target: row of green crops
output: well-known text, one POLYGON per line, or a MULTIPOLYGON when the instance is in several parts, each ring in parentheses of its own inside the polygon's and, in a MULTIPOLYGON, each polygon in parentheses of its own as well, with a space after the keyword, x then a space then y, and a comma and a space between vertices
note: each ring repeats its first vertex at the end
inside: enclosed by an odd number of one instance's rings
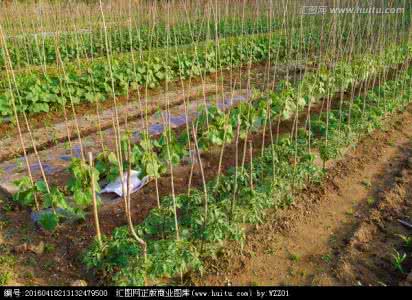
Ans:
MULTIPOLYGON (((306 73, 303 79, 295 87, 288 81, 282 82, 275 91, 266 96, 256 95, 252 102, 239 104, 226 113, 214 105, 200 109, 200 114, 196 121, 197 136, 200 150, 206 150, 210 147, 232 142, 238 129, 239 135, 242 139, 250 132, 257 131, 274 118, 289 119, 292 115, 301 111, 308 105, 334 94, 339 91, 345 91, 357 84, 382 72, 390 66, 395 66, 409 59, 412 54, 411 49, 407 45, 388 48, 385 52, 375 56, 362 56, 355 59, 350 63, 343 61, 337 62, 334 69, 321 68, 321 72, 306 73)), ((43 202, 43 207, 54 209, 48 214, 44 214, 45 228, 53 229, 57 226, 59 219, 67 217, 67 213, 80 217, 84 217, 84 210, 91 205, 92 191, 91 173, 93 172, 96 186, 99 179, 111 181, 119 175, 121 166, 115 154, 105 150, 96 157, 95 168, 91 168, 88 164, 82 160, 74 158, 70 168, 72 175, 69 185, 62 190, 54 186, 48 194, 44 181, 39 181, 33 187, 29 178, 25 177, 17 182, 19 192, 14 195, 14 200, 23 206, 34 206, 34 195, 39 194, 43 202), (69 205, 65 199, 67 195, 73 198, 73 204, 69 205), (55 209, 61 210, 65 213, 61 213, 55 209)), ((178 136, 169 128, 164 131, 160 139, 154 138, 143 132, 139 143, 131 146, 130 164, 134 170, 139 170, 141 174, 156 178, 165 172, 170 162, 177 165, 188 153, 190 138, 185 131, 178 136)), ((128 157, 129 137, 124 135, 121 142, 123 157, 128 157)), ((123 168, 126 169, 130 161, 124 160, 123 168)), ((326 159, 326 155, 321 156, 326 159)))
MULTIPOLYGON (((129 89, 135 90, 140 86, 147 86, 152 89, 164 80, 173 80, 181 78, 187 78, 215 71, 221 68, 229 68, 250 62, 260 62, 268 59, 269 55, 279 55, 280 59, 297 55, 301 41, 297 33, 290 45, 286 46, 287 38, 281 35, 272 38, 268 35, 256 35, 244 37, 229 38, 221 41, 219 49, 214 42, 206 42, 195 47, 188 47, 151 51, 141 60, 135 64, 129 55, 113 59, 110 67, 104 59, 95 61, 80 71, 75 68, 66 68, 65 75, 59 74, 52 74, 46 75, 39 73, 25 74, 16 78, 17 82, 12 92, 8 87, 8 83, 6 79, 1 82, 3 86, 0 96, 0 115, 9 116, 13 114, 11 102, 13 96, 16 100, 17 111, 34 113, 47 112, 54 106, 70 103, 70 99, 75 104, 82 102, 102 101, 112 94, 112 85, 111 70, 113 74, 113 84, 117 95, 125 95, 129 89)), ((304 41, 307 48, 313 49, 319 45, 318 34, 307 34, 304 41)))
POLYGON ((333 147, 337 154, 346 147, 355 144, 362 135, 380 127, 385 118, 391 113, 404 108, 412 100, 412 69, 410 68, 397 79, 385 82, 382 86, 373 89, 365 96, 357 97, 351 105, 345 105, 341 110, 335 109, 313 117, 311 131, 301 129, 296 138, 282 137, 279 142, 266 148, 262 156, 255 157, 252 166, 248 165, 235 171, 231 169, 219 182, 213 181, 207 184, 208 215, 205 221, 204 201, 205 197, 203 191, 193 190, 190 195, 185 194, 176 196, 176 201, 179 212, 179 220, 180 240, 175 239, 174 213, 173 202, 170 196, 162 198, 161 208, 153 209, 142 224, 136 226, 136 230, 147 243, 147 259, 145 259, 140 246, 129 233, 127 227, 116 228, 111 237, 104 237, 102 247, 95 241, 82 259, 88 267, 98 271, 108 281, 116 285, 144 285, 147 281, 157 283, 162 280, 190 271, 203 271, 202 257, 215 256, 225 241, 243 241, 246 236, 242 226, 246 223, 253 224, 262 223, 269 208, 281 208, 294 202, 294 194, 307 184, 320 182, 323 176, 322 170, 314 162, 314 155, 308 151, 308 134, 314 135, 314 144, 324 145, 322 131, 328 126, 330 142, 327 147, 333 147), (289 163, 295 159, 298 163, 296 165, 289 163), (351 112, 350 124, 347 123, 351 112))
MULTIPOLYGON (((10 82, 11 75, 4 71, 0 80, 0 117, 9 117, 13 115, 11 101, 14 97, 18 113, 25 112, 32 113, 47 112, 52 109, 72 101, 73 103, 101 101, 106 99, 112 95, 112 83, 111 70, 113 74, 113 84, 116 95, 125 95, 130 87, 133 91, 140 86, 156 87, 162 80, 173 80, 195 76, 222 69, 229 69, 250 62, 254 63, 264 61, 270 57, 280 61, 298 58, 302 56, 302 51, 315 52, 321 45, 321 40, 328 41, 331 33, 322 31, 321 27, 318 23, 314 28, 305 28, 302 32, 295 30, 287 35, 277 33, 248 35, 221 39, 218 46, 215 41, 208 41, 161 49, 152 49, 133 55, 129 53, 114 55, 109 65, 106 57, 97 58, 92 60, 83 60, 79 63, 65 63, 65 72, 59 67, 55 66, 44 72, 40 70, 34 70, 27 72, 17 73, 16 84, 10 82)), ((341 33, 343 43, 348 39, 361 38, 362 34, 355 37, 349 35, 350 28, 345 28, 341 33)), ((233 28, 243 27, 235 22, 233 28)), ((243 26, 249 29, 250 23, 246 22, 243 26)), ((263 20, 258 22, 267 22, 263 20)))
MULTIPOLYGON (((58 37, 58 46, 56 44, 56 37, 48 35, 25 35, 14 38, 9 41, 8 50, 14 67, 19 68, 31 65, 39 65, 56 63, 57 59, 56 47, 58 47, 62 61, 71 61, 75 59, 105 56, 108 50, 112 53, 121 53, 167 47, 184 45, 204 41, 210 39, 221 38, 245 34, 250 34, 270 32, 280 27, 278 21, 271 21, 266 17, 260 17, 259 19, 253 20, 230 19, 217 22, 197 22, 176 24, 168 28, 166 24, 160 23, 153 27, 148 25, 137 28, 124 26, 108 29, 107 33, 109 49, 106 48, 105 33, 103 28, 89 32, 82 31, 77 33, 63 34, 58 37)), ((5 68, 5 58, 4 49, 0 49, 0 68, 5 68)))
MULTIPOLYGON (((17 113, 25 112, 32 113, 47 112, 52 109, 72 101, 74 103, 101 101, 106 99, 112 95, 112 81, 111 70, 113 74, 113 85, 116 95, 125 95, 130 88, 134 90, 142 86, 155 87, 164 80, 170 80, 183 79, 223 69, 229 69, 250 62, 254 63, 264 61, 270 57, 279 61, 300 58, 303 50, 313 52, 321 46, 321 40, 328 41, 331 33, 325 32, 318 23, 314 28, 306 28, 301 32, 295 29, 287 35, 279 33, 247 35, 219 40, 219 45, 214 41, 206 41, 187 45, 173 44, 173 37, 164 33, 164 39, 170 39, 169 48, 151 49, 133 55, 129 53, 114 55, 109 65, 106 57, 97 58, 92 60, 83 60, 79 63, 65 63, 65 72, 59 67, 55 66, 44 72, 40 70, 18 73, 16 77, 16 84, 12 83, 10 88, 10 75, 4 70, 0 82, 0 117, 9 117, 13 115, 11 100, 15 98, 17 113)), ((250 20, 243 23, 238 20, 228 25, 221 25, 221 30, 227 33, 226 26, 250 33, 252 26, 250 20)), ((348 39, 361 38, 362 34, 355 37, 349 35, 350 28, 345 28, 341 33, 343 43, 348 39)), ((268 22, 267 18, 256 20, 256 24, 268 22)), ((188 33, 176 25, 183 32, 188 33)))
MULTIPOLYGON (((33 65, 42 65, 53 64, 57 62, 57 48, 63 62, 68 62, 85 58, 87 59, 105 56, 108 52, 112 54, 126 53, 132 51, 141 51, 158 48, 178 46, 201 42, 212 39, 243 35, 272 32, 278 29, 292 31, 303 24, 309 23, 315 28, 328 27, 331 20, 328 16, 305 16, 287 21, 282 19, 269 17, 264 13, 253 19, 249 17, 243 18, 226 16, 222 19, 217 20, 213 18, 209 20, 185 20, 172 25, 159 21, 155 24, 135 24, 132 19, 130 26, 122 25, 110 27, 105 31, 103 26, 89 30, 81 30, 74 32, 51 33, 47 32, 27 35, 12 36, 7 38, 7 45, 13 68, 17 69, 33 65), (106 45, 106 35, 108 39, 106 45)), ((410 22, 410 15, 406 14, 400 19, 389 16, 384 16, 388 28, 393 28, 391 24, 396 22, 399 32, 408 27, 410 22)), ((371 21, 366 16, 360 16, 355 20, 358 24, 357 35, 364 35, 369 26, 375 26, 369 22, 383 22, 379 19, 371 21)), ((338 20, 343 31, 347 31, 353 19, 343 17, 338 20)), ((0 48, 0 69, 4 69, 6 65, 5 50, 0 48)))

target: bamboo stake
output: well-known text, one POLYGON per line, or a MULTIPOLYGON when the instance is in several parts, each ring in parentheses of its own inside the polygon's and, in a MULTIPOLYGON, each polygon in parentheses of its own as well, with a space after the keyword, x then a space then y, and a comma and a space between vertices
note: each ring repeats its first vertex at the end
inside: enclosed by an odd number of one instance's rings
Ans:
POLYGON ((95 222, 96 236, 100 247, 102 247, 102 240, 100 226, 99 222, 98 209, 96 193, 96 192, 93 163, 93 156, 92 152, 87 153, 89 157, 90 173, 92 189, 93 209, 94 220, 95 222))

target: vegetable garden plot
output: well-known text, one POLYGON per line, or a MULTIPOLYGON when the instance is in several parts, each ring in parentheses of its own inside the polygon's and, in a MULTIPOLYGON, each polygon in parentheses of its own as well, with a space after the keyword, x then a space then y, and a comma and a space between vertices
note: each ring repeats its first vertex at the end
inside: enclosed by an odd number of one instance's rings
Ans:
MULTIPOLYGON (((29 144, 32 137, 35 140, 37 149, 41 149, 60 142, 68 142, 69 138, 76 139, 76 126, 78 126, 81 135, 85 136, 98 131, 101 129, 106 129, 113 126, 113 119, 114 109, 108 109, 100 112, 98 116, 96 114, 84 115, 75 120, 53 124, 50 127, 40 128, 31 133, 25 132, 22 137, 26 146, 27 144, 26 153, 33 153, 33 146, 29 144), (68 132, 72 134, 68 137, 68 132)), ((207 96, 216 90, 216 86, 212 84, 188 88, 184 96, 181 91, 173 92, 169 92, 160 96, 153 96, 144 101, 142 99, 138 100, 132 100, 127 104, 118 107, 118 112, 121 117, 121 122, 124 123, 127 115, 127 120, 132 120, 147 114, 151 115, 157 110, 165 109, 166 106, 174 106, 197 97, 200 98, 204 94, 207 96), (144 105, 142 102, 148 102, 144 105)), ((16 144, 16 134, 0 140, 0 162, 22 154, 21 145, 16 144)))
MULTIPOLYGON (((410 14, 377 16, 334 14, 307 16, 301 13, 305 1, 275 3, 271 1, 205 1, 197 6, 186 0, 144 2, 146 17, 130 6, 124 11, 107 13, 105 0, 98 3, 98 25, 90 23, 90 34, 76 34, 65 40, 56 35, 22 42, 28 47, 22 50, 7 37, 11 25, 0 22, 1 47, 5 69, 0 80, 0 113, 15 124, 14 134, 0 142, 4 146, 11 145, 14 138, 20 142, 21 149, 2 150, 0 167, 7 176, 0 176, 1 193, 9 193, 12 209, 17 206, 30 208, 41 230, 64 237, 65 230, 75 230, 64 223, 73 217, 80 222, 93 223, 96 238, 81 259, 87 267, 107 276, 101 279, 107 283, 139 285, 162 282, 165 277, 174 278, 190 271, 202 271, 204 259, 218 251, 228 241, 244 242, 244 225, 264 222, 268 209, 286 207, 294 201, 294 195, 308 184, 319 184, 325 174, 328 162, 335 160, 350 145, 355 145, 361 136, 380 126, 387 117, 406 106, 412 97, 410 63, 412 56, 410 14), (37 118, 59 108, 65 120, 56 122, 57 133, 50 137, 46 136, 51 130, 30 124, 34 113, 37 118), (105 184, 115 184, 117 197, 106 197, 101 191, 105 184), (151 180, 138 194, 129 183, 138 179, 151 180), (83 102, 96 107, 94 116, 81 115, 83 102), (150 90, 161 87, 165 92, 157 99, 148 97, 150 90), (101 110, 101 100, 112 104, 109 110, 101 110), (124 26, 117 30, 108 24, 117 21, 124 26), (19 153, 16 160, 9 159, 11 153, 19 153), (133 20, 140 15, 144 20, 133 20)), ((69 27, 86 28, 83 23, 67 25, 64 31, 74 31, 69 27)), ((46 15, 39 18, 49 24, 46 15)))
MULTIPOLYGON (((179 214, 179 227, 182 233, 181 241, 173 239, 175 232, 173 224, 172 204, 170 195, 162 198, 161 208, 152 210, 142 223, 136 226, 136 230, 149 243, 148 254, 149 266, 146 270, 141 261, 133 258, 135 253, 142 253, 138 244, 128 237, 126 227, 117 228, 110 239, 104 241, 106 257, 95 259, 95 255, 99 255, 99 247, 96 242, 86 256, 85 261, 98 270, 108 270, 114 267, 119 267, 120 271, 115 271, 111 278, 114 283, 132 284, 139 279, 140 285, 145 278, 156 283, 162 282, 163 276, 169 277, 178 276, 182 264, 185 271, 203 268, 199 259, 203 242, 209 251, 204 256, 214 253, 222 240, 237 241, 243 242, 244 234, 242 229, 244 224, 260 224, 268 207, 280 207, 293 201, 293 191, 297 191, 311 181, 316 181, 322 178, 321 168, 308 153, 304 137, 299 137, 298 155, 293 142, 287 134, 274 149, 270 145, 262 158, 257 152, 253 163, 256 170, 252 176, 254 187, 250 186, 251 177, 248 176, 250 165, 246 164, 244 173, 237 173, 240 187, 233 219, 237 221, 227 222, 231 209, 232 192, 236 187, 234 170, 221 178, 220 185, 213 179, 207 186, 210 208, 210 217, 206 229, 202 228, 202 188, 201 182, 200 189, 193 189, 190 195, 184 193, 177 195, 179 214), (158 250, 164 247, 176 251, 176 256, 168 259, 158 250), (124 259, 120 262, 111 259, 120 256, 124 259), (295 154, 299 163, 294 166, 293 161, 295 154), (272 166, 273 160, 279 161, 280 165, 272 166), (273 171, 276 175, 276 181, 272 182, 273 171), (123 240, 122 247, 116 247, 123 240), (162 227, 162 218, 166 227, 162 227), (128 251, 134 253, 129 256, 128 251)), ((332 146, 339 150, 355 143, 360 134, 366 134, 372 126, 376 127, 385 115, 384 105, 379 103, 379 94, 376 89, 355 101, 354 106, 360 108, 365 98, 369 104, 364 116, 360 113, 353 116, 353 127, 338 128, 340 110, 336 109, 330 112, 331 116, 330 139, 340 141, 332 146)), ((401 84, 403 79, 388 82, 387 98, 392 113, 410 103, 411 88, 400 93, 390 91, 394 86, 408 86, 411 79, 409 70, 406 76, 407 80, 406 85, 401 84)), ((315 145, 323 145, 322 134, 313 137, 315 145)), ((321 128, 327 123, 323 122, 321 126, 317 125, 314 129, 321 128)))
MULTIPOLYGON (((113 110, 111 109, 100 112, 100 125, 101 129, 109 128, 102 133, 98 132, 97 115, 84 116, 76 120, 71 120, 49 127, 37 130, 30 135, 35 138, 37 150, 48 147, 49 149, 40 152, 40 158, 44 165, 46 175, 58 174, 65 170, 69 165, 72 157, 80 157, 80 150, 75 129, 76 123, 79 128, 87 149, 94 149, 95 154, 101 152, 101 134, 107 143, 109 149, 113 149, 113 140, 109 141, 113 135, 112 124, 113 110), (71 134, 73 144, 71 149, 67 137, 67 129, 71 134)), ((181 114, 185 111, 183 102, 185 97, 189 111, 196 111, 203 100, 199 100, 206 94, 208 102, 212 97, 207 96, 217 90, 214 76, 210 76, 204 79, 205 84, 195 87, 190 87, 184 92, 185 96, 183 97, 182 91, 170 92, 163 95, 155 96, 145 100, 142 95, 139 101, 118 108, 119 114, 123 116, 127 113, 128 119, 132 120, 142 114, 141 109, 150 115, 158 108, 158 103, 164 102, 165 107, 166 98, 170 102, 166 105, 173 107, 180 104, 172 109, 177 112, 169 118, 173 126, 183 126, 184 119, 181 114), (198 95, 198 101, 192 101, 198 95)), ((2 173, 16 172, 13 176, 2 182, 3 189, 10 197, 16 189, 13 181, 21 177, 24 172, 23 158, 10 159, 11 157, 22 153, 21 146, 16 143, 16 133, 15 136, 0 140, 1 147, 0 152, 0 161, 2 161, 2 173)), ((267 64, 251 66, 249 73, 244 72, 231 75, 237 87, 246 86, 248 82, 255 88, 262 90, 271 82, 265 82, 261 77, 261 73, 267 68, 267 64)), ((305 68, 298 62, 292 62, 288 65, 282 64, 270 66, 271 70, 275 71, 278 75, 277 82, 287 75, 293 80, 301 80, 305 68)), ((148 128, 151 135, 160 135, 165 125, 157 123, 148 128)), ((41 179, 41 171, 38 163, 32 163, 31 168, 34 178, 41 179)), ((29 133, 24 133, 23 138, 25 142, 27 154, 33 152, 29 133)), ((223 110, 229 108, 231 99, 227 98, 223 102, 217 101, 217 106, 223 110)), ((226 76, 224 80, 223 89, 227 90, 226 94, 230 95, 231 83, 226 76)), ((234 92, 232 101, 235 103, 242 100, 234 92)), ((30 161, 36 162, 36 155, 32 154, 29 157, 30 161)), ((132 137, 137 138, 139 132, 134 132, 132 137)), ((132 127, 140 121, 136 121, 131 124, 132 127)), ((223 74, 230 74, 226 70, 223 74)), ((125 122, 122 117, 121 123, 125 122)), ((139 126, 143 125, 141 120, 139 126)))
MULTIPOLYGON (((146 128, 150 136, 159 136, 169 124, 173 128, 181 127, 195 118, 199 110, 206 102, 202 95, 201 97, 195 100, 175 106, 168 112, 169 118, 165 118, 157 113, 153 114, 149 119, 145 120, 141 118, 135 121, 129 121, 129 126, 134 129, 130 133, 134 144, 139 141, 140 135, 146 128), (187 111, 187 116, 183 113, 187 111)), ((61 143, 39 152, 40 159, 43 165, 46 175, 50 176, 55 175, 59 175, 56 179, 56 183, 60 184, 64 183, 64 175, 68 168, 73 157, 81 158, 81 147, 77 138, 73 138, 71 149, 69 143, 61 143)), ((0 165, 3 174, 10 174, 10 176, 0 178, 0 188, 9 195, 13 195, 17 191, 14 182, 22 177, 26 171, 23 167, 23 158, 21 157, 16 159, 3 162, 0 165)), ((83 153, 92 152, 98 155, 102 150, 100 138, 103 137, 103 142, 104 148, 109 150, 114 151, 115 147, 115 136, 113 128, 109 128, 99 133, 92 134, 82 138, 83 149, 83 153)), ((225 97, 222 99, 218 96, 210 96, 206 98, 207 103, 212 104, 219 104, 224 110, 243 101, 247 101, 248 97, 247 91, 238 91, 233 93, 225 93, 225 97)), ((30 167, 34 178, 41 179, 41 171, 35 155, 32 154, 27 156, 32 163, 30 167)), ((112 117, 111 112, 106 112, 110 115, 108 120, 112 123, 112 117)))
MULTIPOLYGON (((73 141, 72 148, 67 149, 68 144, 61 144, 46 151, 40 152, 40 158, 44 165, 46 175, 51 175, 59 173, 68 168, 71 158, 71 154, 80 159, 82 150, 78 141, 73 141)), ((174 108, 177 114, 173 116, 169 113, 170 117, 169 120, 165 120, 163 124, 157 120, 149 120, 147 129, 150 135, 160 135, 164 130, 168 121, 171 121, 172 127, 184 125, 180 116, 183 111, 187 110, 189 115, 188 119, 192 118, 198 110, 199 106, 203 103, 203 99, 197 101, 193 101, 188 104, 186 109, 181 105, 174 108)), ((110 141, 103 143, 111 150, 115 149, 115 142, 109 138, 115 136, 113 129, 107 129, 100 134, 96 134, 83 138, 83 154, 90 151, 96 153, 102 150, 101 145, 98 141, 101 136, 110 141)), ((1 187, 11 195, 17 190, 13 182, 22 176, 17 172, 12 176, 8 177, 7 181, 3 181, 1 187)), ((5 172, 15 171, 19 164, 22 165, 22 158, 15 165, 11 162, 6 162, 2 164, 5 172)), ((241 100, 236 93, 231 100, 227 101, 217 101, 218 107, 225 108, 231 101, 235 102, 241 100)), ((41 178, 41 170, 39 164, 32 164, 31 168, 34 178, 41 178)), ((132 143, 136 143, 139 137, 139 131, 135 131, 130 134, 134 138, 132 143)), ((140 126, 145 125, 138 121, 130 124, 135 129, 135 124, 140 123, 140 126)), ((31 161, 36 161, 36 155, 29 156, 31 161)), ((362 78, 361 72, 358 76, 362 78)), ((378 61, 379 57, 374 59, 378 61)), ((400 59, 404 59, 403 55, 400 59)))
MULTIPOLYGON (((114 154, 110 154, 109 157, 103 156, 100 159, 103 159, 104 164, 103 165, 105 169, 103 169, 103 173, 105 177, 108 176, 112 177, 114 175, 110 172, 114 171, 118 173, 119 171, 116 166, 116 159, 114 154), (110 155, 112 155, 112 158, 110 158, 110 155)), ((212 135, 208 136, 200 136, 202 148, 207 147, 205 148, 209 147, 207 145, 219 144, 222 137, 221 136, 221 132, 220 134, 217 126, 213 131, 211 131, 212 135)), ((203 120, 200 122, 205 122, 207 118, 208 115, 210 119, 210 123, 213 119, 215 123, 219 118, 219 111, 218 106, 213 107, 212 105, 209 109, 208 107, 206 115, 201 116, 200 120, 203 120), (218 119, 214 118, 218 117, 218 119)), ((164 131, 165 127, 166 126, 162 125, 166 123, 161 124, 157 123, 149 127, 149 134, 157 134, 162 132, 164 133, 168 131, 164 131)), ((294 112, 294 108, 292 107, 287 108, 288 106, 287 104, 285 107, 281 108, 281 114, 284 118, 288 119, 292 117, 294 112)), ((184 155, 185 148, 183 145, 179 145, 181 142, 180 138, 173 143, 178 143, 173 146, 174 147, 179 147, 175 149, 180 149, 173 155, 177 155, 177 160, 178 162, 181 158, 178 157, 184 155)), ((287 86, 283 87, 283 92, 278 93, 281 95, 284 93, 292 93, 291 96, 293 98, 297 96, 293 94, 293 87, 286 85, 287 86)), ((259 124, 263 124, 259 121, 259 117, 253 121, 249 121, 246 119, 247 123, 245 124, 248 124, 248 122, 252 122, 251 125, 253 129, 250 130, 255 130, 259 128, 259 124), (256 124, 254 123, 257 122, 256 124)), ((331 153, 325 153, 321 150, 320 152, 322 160, 329 160, 334 155, 331 153)), ((25 181, 21 181, 19 184, 19 192, 16 194, 18 195, 25 190, 27 183, 27 180, 25 181)), ((196 103, 192 102, 188 105, 193 107, 193 109, 190 108, 187 110, 192 111, 196 111, 198 107, 197 107, 196 103)), ((251 107, 246 105, 246 107, 244 106, 240 109, 240 113, 244 108, 246 110, 241 114, 243 114, 251 110, 251 107)), ((309 74, 308 77, 299 84, 302 85, 302 86, 309 82, 311 77, 309 74)), ((259 100, 261 104, 259 105, 260 109, 265 109, 265 105, 261 106, 267 99, 264 98, 259 100)), ((295 108, 300 110, 303 109, 306 104, 306 103, 302 102, 295 108)), ((150 168, 150 163, 148 164, 144 162, 141 166, 145 170, 144 168, 150 168)), ((358 74, 359 78, 363 78, 362 74, 366 71, 363 69, 359 69, 364 71, 357 71, 361 73, 358 74)), ((341 87, 339 82, 336 87, 332 88, 332 90, 336 89, 336 91, 339 91, 339 88, 343 88, 341 87)), ((255 112, 251 114, 255 116, 254 118, 258 117, 256 116, 262 115, 262 113, 258 112, 255 112)), ((71 168, 73 171, 72 167, 76 165, 78 163, 75 161, 71 164, 71 168)), ((146 138, 139 144, 144 145, 143 142, 146 143, 146 138)), ((329 76, 339 76, 336 74, 329 74, 329 76)), ((233 100, 240 99, 237 97, 233 97, 233 100)), ((375 61, 379 61, 379 57, 377 57, 375 61)), ((233 135, 232 137, 228 137, 230 141, 233 137, 233 135)), ((405 56, 401 56, 402 59, 405 59, 405 56)), ((80 151, 80 147, 77 149, 79 153, 80 151)), ((146 169, 148 174, 150 169, 146 169)), ((232 121, 234 121, 233 116, 231 117, 232 121)), ((136 147, 137 151, 142 151, 137 149, 140 149, 136 147)), ((290 106, 293 102, 293 101, 289 103, 290 106)), ((164 138, 162 143, 166 142, 165 141, 164 138)), ((161 139, 165 137, 164 134, 161 139)), ((222 139, 225 139, 224 135, 222 139)), ((99 158, 100 154, 99 153, 98 160, 99 160, 99 158)), ((84 142, 83 144, 87 146, 84 142)), ((236 114, 236 108, 234 111, 235 111, 236 114)), ((245 128, 248 130, 248 127, 245 128)), ((267 115, 263 114, 263 116, 267 115)), ((162 145, 166 145, 168 144, 164 144, 162 145)), ((139 147, 143 147, 145 146, 141 146, 139 147)), ((233 109, 230 110, 233 111, 233 109)), ((222 113, 221 111, 220 114, 222 113)), ((210 129, 211 130, 212 126, 210 129)))
MULTIPOLYGON (((164 24, 158 24, 153 30, 148 26, 130 30, 128 26, 120 26, 107 32, 110 39, 110 52, 115 53, 119 53, 159 48, 174 46, 179 46, 196 42, 215 39, 217 35, 223 38, 243 34, 253 34, 258 27, 261 33, 273 31, 281 26, 275 20, 273 24, 269 24, 268 17, 257 20, 248 20, 240 21, 222 20, 217 26, 217 32, 214 29, 215 24, 199 23, 190 24, 186 23, 173 25, 169 33, 164 24), (194 40, 188 31, 192 31, 197 33, 194 40), (168 36, 174 36, 174 40, 168 41, 168 36), (130 36, 130 39, 124 38, 130 36)), ((107 52, 104 35, 104 31, 100 29, 99 31, 86 30, 66 33, 62 32, 57 34, 52 32, 25 36, 12 37, 7 39, 11 44, 9 49, 11 60, 16 69, 33 65, 51 64, 55 63, 58 59, 55 43, 55 39, 58 38, 61 45, 60 52, 61 59, 66 62, 81 58, 105 56, 107 52), (25 55, 25 51, 32 54, 29 56, 25 55), (81 39, 82 44, 78 45, 81 39), (44 52, 48 54, 45 57, 44 52)), ((5 54, 2 50, 0 53, 0 69, 5 69, 5 54)))
MULTIPOLYGON (((35 113, 50 111, 53 107, 73 102, 77 104, 83 102, 91 102, 105 99, 110 95, 112 86, 118 94, 125 94, 129 89, 133 90, 143 85, 153 88, 166 78, 170 80, 178 80, 182 78, 190 78, 222 69, 229 69, 250 63, 262 62, 273 57, 280 61, 284 61, 287 55, 289 60, 298 58, 301 54, 298 50, 303 49, 309 53, 315 53, 321 48, 319 41, 322 35, 328 33, 321 31, 317 25, 310 31, 297 32, 291 28, 291 33, 286 34, 281 31, 263 34, 241 35, 230 38, 220 38, 217 46, 213 40, 191 45, 173 48, 169 47, 147 51, 139 52, 140 59, 136 61, 134 53, 130 54, 115 56, 109 59, 103 58, 96 58, 78 63, 65 63, 61 61, 58 66, 50 69, 29 70, 28 74, 17 72, 14 84, 19 94, 14 96, 6 79, 0 82, 4 92, 0 96, 0 112, 4 117, 12 116, 11 97, 16 97, 17 111, 35 113), (64 65, 64 70, 59 65, 64 65)), ((14 67, 8 54, 9 68, 14 67)), ((8 72, 2 72, 5 78, 9 76, 8 72)), ((343 40, 348 38, 344 35, 343 40)))
MULTIPOLYGON (((273 38, 269 35, 256 34, 252 36, 238 37, 220 41, 218 50, 214 42, 206 42, 200 45, 190 46, 183 48, 168 48, 146 52, 142 55, 142 59, 136 62, 131 54, 115 57, 108 62, 103 58, 87 62, 79 67, 74 64, 66 64, 65 69, 58 68, 48 72, 43 71, 12 75, 9 71, 4 74, 5 80, 0 81, 0 86, 4 87, 0 96, 0 113, 6 117, 13 115, 12 100, 15 96, 16 109, 19 113, 33 113, 48 112, 55 107, 70 104, 78 104, 84 102, 102 101, 110 97, 114 91, 118 95, 126 95, 128 91, 136 90, 140 87, 155 88, 166 79, 173 81, 191 78, 252 63, 258 63, 266 60, 271 56, 279 56, 281 60, 286 54, 285 44, 288 38, 283 35, 277 35, 273 38), (14 86, 19 92, 15 95, 14 89, 10 90, 10 75, 14 78, 14 86)), ((305 42, 310 50, 319 47, 316 34, 309 34, 305 42)), ((295 36, 293 48, 298 48, 299 42, 295 36)))

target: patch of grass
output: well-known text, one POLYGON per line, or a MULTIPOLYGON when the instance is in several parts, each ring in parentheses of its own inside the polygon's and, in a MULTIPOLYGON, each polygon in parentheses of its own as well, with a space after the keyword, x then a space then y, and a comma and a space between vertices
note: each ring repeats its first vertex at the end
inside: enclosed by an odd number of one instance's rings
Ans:
POLYGON ((388 141, 387 144, 388 145, 392 147, 396 146, 395 145, 395 142, 393 141, 388 141))
POLYGON ((27 271, 23 274, 24 278, 27 278, 25 279, 30 280, 34 279, 34 275, 33 272, 29 271, 27 271))
POLYGON ((330 264, 332 260, 332 256, 329 254, 324 254, 326 255, 322 255, 321 258, 324 262, 329 264, 329 262, 330 264))
POLYGON ((16 257, 12 255, 4 255, 0 256, 0 266, 5 267, 13 267, 16 263, 16 257))
POLYGON ((407 257, 408 256, 404 253, 400 253, 395 249, 394 248, 394 253, 392 254, 393 260, 393 264, 394 268, 402 273, 406 273, 405 272, 402 265, 406 259, 407 257))
POLYGON ((399 236, 402 240, 404 242, 404 246, 409 249, 411 249, 412 247, 412 236, 406 236, 401 234, 397 234, 397 236, 399 236))
POLYGON ((55 250, 55 245, 50 243, 45 243, 44 248, 44 252, 47 253, 53 253, 55 250))
POLYGON ((12 278, 12 274, 8 271, 1 271, 0 274, 0 286, 4 286, 8 284, 12 278))
POLYGON ((69 143, 68 142, 64 142, 63 146, 65 150, 70 150, 71 148, 69 143))
POLYGON ((329 242, 333 245, 335 245, 337 242, 337 237, 335 235, 331 235, 329 239, 329 242))
POLYGON ((53 270, 55 266, 54 261, 49 261, 44 264, 44 268, 49 271, 53 270))
POLYGON ((13 207, 10 202, 6 200, 0 199, 0 203, 3 211, 5 212, 9 212, 13 211, 13 207))
POLYGON ((276 254, 275 253, 275 249, 271 248, 267 248, 265 251, 265 254, 272 255, 276 254))
POLYGON ((9 283, 12 278, 12 273, 7 269, 13 268, 16 263, 17 260, 15 256, 9 254, 9 250, 6 246, 2 245, 0 252, 4 253, 6 254, 0 255, 0 268, 1 266, 0 275, 0 286, 3 286, 9 284, 9 283))
POLYGON ((367 203, 369 206, 373 206, 375 204, 376 200, 372 197, 371 196, 367 198, 367 203))
POLYGON ((353 216, 354 212, 352 208, 350 209, 349 210, 344 213, 349 216, 353 216))
POLYGON ((28 266, 32 266, 33 267, 37 265, 37 263, 36 259, 32 257, 28 257, 25 261, 25 262, 28 266))
POLYGON ((361 184, 365 186, 366 188, 370 188, 372 185, 371 181, 369 179, 365 179, 361 181, 361 184))
POLYGON ((296 262, 300 261, 301 257, 297 254, 293 253, 289 253, 289 258, 292 262, 296 262))

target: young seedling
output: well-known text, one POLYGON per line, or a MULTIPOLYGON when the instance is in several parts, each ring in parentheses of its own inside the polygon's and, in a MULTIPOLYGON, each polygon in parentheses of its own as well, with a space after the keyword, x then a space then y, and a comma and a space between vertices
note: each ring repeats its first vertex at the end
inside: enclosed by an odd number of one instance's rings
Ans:
POLYGON ((297 254, 293 253, 289 253, 289 258, 292 262, 296 262, 300 261, 301 257, 297 254))
POLYGON ((394 248, 394 253, 392 254, 393 260, 393 264, 394 268, 402 273, 404 273, 404 270, 402 265, 406 259, 407 257, 407 255, 405 253, 401 254, 395 249, 394 248))
POLYGON ((352 208, 349 209, 349 210, 344 213, 349 216, 353 216, 354 212, 352 208))
POLYGON ((328 264, 331 263, 332 259, 332 256, 330 254, 326 254, 321 257, 324 262, 328 264))
POLYGON ((401 238, 404 243, 404 245, 406 248, 411 249, 412 247, 412 236, 407 236, 400 234, 396 235, 401 238))
POLYGON ((363 184, 366 188, 370 188, 372 185, 370 180, 366 179, 364 180, 362 180, 361 184, 362 182, 362 186, 363 184))
POLYGON ((54 244, 48 243, 46 243, 44 247, 44 252, 47 253, 52 253, 55 251, 55 247, 54 244))
POLYGON ((367 202, 369 206, 373 206, 375 202, 375 200, 372 196, 367 198, 367 202))

